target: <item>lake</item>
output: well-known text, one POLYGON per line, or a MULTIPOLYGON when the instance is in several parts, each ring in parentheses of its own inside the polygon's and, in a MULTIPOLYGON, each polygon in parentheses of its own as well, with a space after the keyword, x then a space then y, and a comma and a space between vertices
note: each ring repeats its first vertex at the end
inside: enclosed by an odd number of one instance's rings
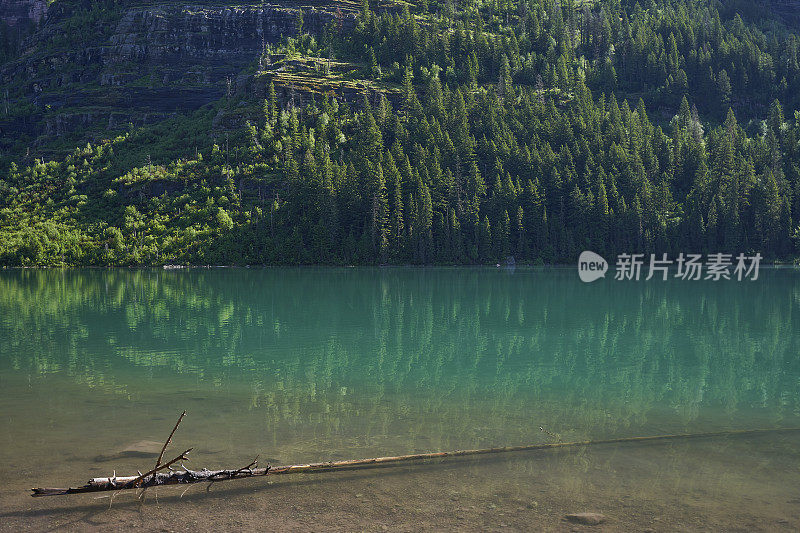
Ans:
POLYGON ((242 467, 256 457, 273 465, 495 446, 736 429, 800 427, 800 270, 763 268, 757 281, 580 281, 574 268, 226 268, 175 270, 0 270, 0 528, 106 529, 109 525, 171 530, 242 527, 269 529, 516 529, 571 530, 563 514, 587 511, 604 513, 609 530, 800 529, 800 432, 590 447, 427 462, 382 469, 260 478, 204 486, 151 488, 143 505, 127 493, 114 498, 83 495, 31 499, 27 492, 33 486, 77 486, 92 477, 149 470, 156 457, 129 449, 140 440, 163 442, 182 410, 188 411, 166 456, 194 446, 189 467, 242 467))

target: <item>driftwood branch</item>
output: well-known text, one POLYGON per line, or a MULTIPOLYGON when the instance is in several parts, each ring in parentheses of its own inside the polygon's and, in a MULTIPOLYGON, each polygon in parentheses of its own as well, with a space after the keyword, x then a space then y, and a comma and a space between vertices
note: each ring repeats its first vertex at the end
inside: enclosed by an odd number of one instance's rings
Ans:
POLYGON ((164 472, 160 471, 183 459, 191 449, 172 460, 143 475, 120 477, 91 478, 85 485, 72 488, 31 488, 34 497, 144 488, 153 486, 187 484, 247 478, 259 476, 291 474, 306 472, 320 472, 373 467, 393 463, 464 456, 542 450, 548 450, 609 444, 640 443, 722 437, 737 436, 755 436, 765 434, 800 431, 800 428, 776 428, 774 429, 736 430, 701 433, 690 433, 565 442, 425 453, 351 460, 309 463, 274 467, 268 465, 264 468, 253 468, 257 463, 257 459, 244 468, 212 470, 205 469, 194 471, 182 466, 184 470, 164 472))

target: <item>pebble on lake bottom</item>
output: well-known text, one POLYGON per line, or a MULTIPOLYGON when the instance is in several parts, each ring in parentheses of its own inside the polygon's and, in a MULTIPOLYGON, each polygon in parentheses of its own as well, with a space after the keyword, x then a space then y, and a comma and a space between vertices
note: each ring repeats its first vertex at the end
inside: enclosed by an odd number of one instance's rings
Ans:
POLYGON ((606 519, 605 515, 598 513, 585 512, 579 513, 569 514, 565 515, 565 519, 570 521, 576 523, 587 525, 598 525, 604 522, 606 519))

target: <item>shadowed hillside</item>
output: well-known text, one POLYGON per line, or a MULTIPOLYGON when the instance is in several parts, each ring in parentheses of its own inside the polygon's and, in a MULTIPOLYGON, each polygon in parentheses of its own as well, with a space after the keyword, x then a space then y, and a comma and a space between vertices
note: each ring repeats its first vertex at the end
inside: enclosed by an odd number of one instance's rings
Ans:
POLYGON ((516 0, 451 3, 422 0, 415 2, 154 3, 104 0, 3 0, 0 137, 5 176, 0 182, 0 263, 9 265, 215 263, 494 263, 512 256, 523 262, 572 262, 583 248, 605 253, 758 252, 771 259, 790 260, 798 256, 800 204, 800 62, 791 6, 698 0, 674 2, 516 0))

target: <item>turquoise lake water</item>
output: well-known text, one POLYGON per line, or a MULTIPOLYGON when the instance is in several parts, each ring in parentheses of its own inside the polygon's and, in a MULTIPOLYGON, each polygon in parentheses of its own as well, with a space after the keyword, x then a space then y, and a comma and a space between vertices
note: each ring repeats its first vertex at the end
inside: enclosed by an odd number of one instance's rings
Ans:
MULTIPOLYGON (((0 271, 0 478, 22 469, 28 473, 19 486, 76 484, 114 469, 130 473, 151 460, 120 451, 140 440, 163 441, 183 408, 189 412, 175 439, 175 448, 196 447, 193 467, 246 465, 256 453, 274 464, 517 444, 716 430, 800 426, 800 270, 763 268, 758 281, 614 281, 580 282, 574 269, 405 268, 253 269, 0 271)), ((747 442, 733 444, 736 454, 746 453, 747 469, 765 468, 760 483, 790 500, 797 491, 800 438, 777 436, 767 441, 781 453, 747 442)), ((675 469, 690 471, 715 444, 708 449, 686 448, 675 469)), ((792 525, 800 505, 786 504, 769 516, 792 525)), ((619 483, 646 481, 634 470, 619 473, 619 483)), ((728 456, 709 468, 731 468, 738 458, 728 456)), ((7 506, 21 505, 15 493, 5 492, 7 506)))

